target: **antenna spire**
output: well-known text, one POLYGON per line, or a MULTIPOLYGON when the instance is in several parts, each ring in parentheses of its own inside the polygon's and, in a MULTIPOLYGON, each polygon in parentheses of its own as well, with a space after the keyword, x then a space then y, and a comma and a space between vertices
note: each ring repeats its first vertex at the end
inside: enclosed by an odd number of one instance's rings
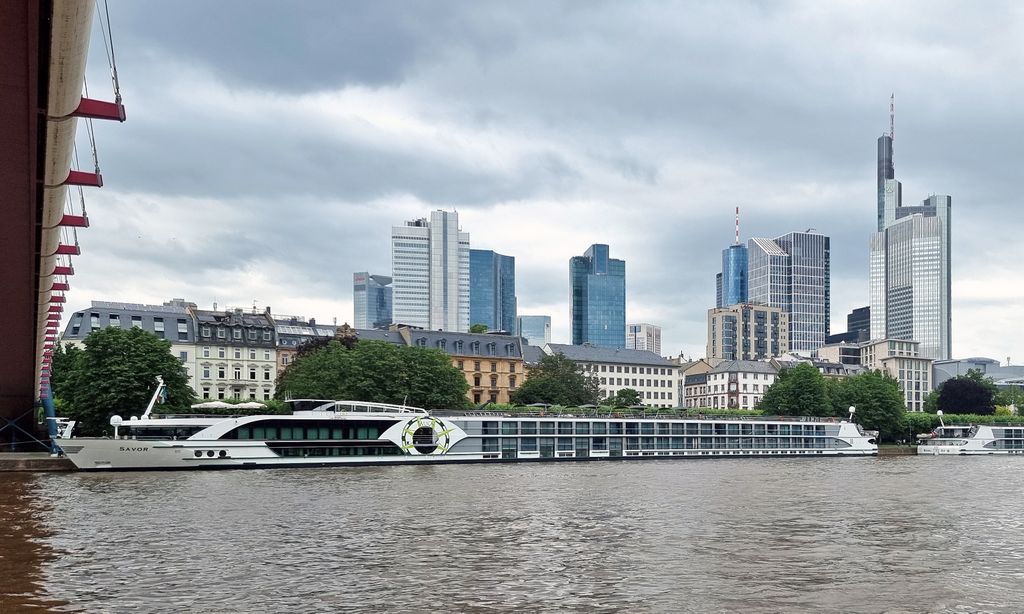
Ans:
POLYGON ((740 227, 739 216, 740 210, 738 205, 735 210, 735 244, 738 245, 740 244, 740 227))
POLYGON ((889 135, 891 140, 894 140, 894 93, 892 93, 890 97, 890 131, 889 135))

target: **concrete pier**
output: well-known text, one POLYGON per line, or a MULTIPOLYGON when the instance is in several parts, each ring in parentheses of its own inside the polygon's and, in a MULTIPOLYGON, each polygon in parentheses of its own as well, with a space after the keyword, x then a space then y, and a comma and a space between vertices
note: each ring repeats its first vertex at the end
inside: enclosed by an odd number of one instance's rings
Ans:
POLYGON ((45 452, 30 452, 28 453, 0 453, 0 472, 9 471, 35 472, 50 471, 73 471, 75 467, 67 457, 54 457, 45 452))

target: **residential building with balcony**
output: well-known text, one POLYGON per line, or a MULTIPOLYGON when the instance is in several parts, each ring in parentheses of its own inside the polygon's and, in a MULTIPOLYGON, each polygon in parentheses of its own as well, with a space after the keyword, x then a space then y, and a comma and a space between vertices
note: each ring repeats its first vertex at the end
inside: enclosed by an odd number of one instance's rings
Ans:
POLYGON ((264 312, 249 311, 238 308, 223 311, 191 309, 198 331, 198 344, 197 375, 199 396, 204 399, 227 399, 270 400, 274 394, 277 370, 275 322, 268 307, 264 312))
POLYGON ((703 373, 695 373, 687 376, 685 382, 685 408, 695 408, 754 409, 768 388, 774 383, 779 370, 768 361, 731 360, 719 362, 715 367, 703 373))
POLYGON ((761 360, 784 354, 789 351, 789 316, 782 308, 750 303, 740 303, 712 309, 708 311, 708 321, 706 357, 725 360, 761 360))

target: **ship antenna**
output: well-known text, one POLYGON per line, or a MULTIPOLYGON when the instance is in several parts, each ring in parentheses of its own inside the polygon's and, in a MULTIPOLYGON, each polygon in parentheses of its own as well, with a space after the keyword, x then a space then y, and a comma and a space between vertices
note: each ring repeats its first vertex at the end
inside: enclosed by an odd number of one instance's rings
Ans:
POLYGON ((856 411, 856 410, 855 406, 850 406, 848 410, 849 412, 849 419, 851 423, 854 422, 854 415, 856 411))

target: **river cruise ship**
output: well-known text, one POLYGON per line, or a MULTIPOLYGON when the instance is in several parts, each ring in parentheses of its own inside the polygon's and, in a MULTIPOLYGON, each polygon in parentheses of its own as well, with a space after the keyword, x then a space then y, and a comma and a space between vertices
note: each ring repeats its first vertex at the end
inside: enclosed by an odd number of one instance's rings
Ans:
POLYGON ((112 416, 113 438, 73 437, 73 423, 61 425, 57 442, 69 459, 81 470, 238 468, 506 461, 543 461, 601 459, 867 456, 878 454, 874 435, 851 421, 834 418, 763 418, 688 417, 685 413, 624 413, 620 410, 546 410, 527 413, 474 411, 427 411, 403 406, 355 401, 292 400, 292 414, 239 416, 170 416, 151 413, 153 402, 142 417, 125 420, 112 416))
POLYGON ((939 426, 930 433, 918 435, 917 454, 922 455, 1007 455, 1024 454, 1024 426, 999 426, 979 425, 957 426, 939 426))

